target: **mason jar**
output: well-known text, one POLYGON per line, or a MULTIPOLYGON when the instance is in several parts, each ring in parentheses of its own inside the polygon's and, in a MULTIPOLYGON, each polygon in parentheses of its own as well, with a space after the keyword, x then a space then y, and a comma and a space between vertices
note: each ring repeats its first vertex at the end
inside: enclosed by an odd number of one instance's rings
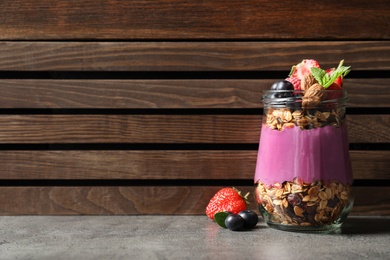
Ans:
POLYGON ((339 229, 353 206, 353 197, 351 192, 352 176, 346 119, 346 111, 347 93, 343 90, 323 90, 321 99, 312 100, 304 96, 304 91, 276 90, 264 91, 263 100, 264 110, 254 182, 255 182, 255 198, 259 211, 268 225, 273 228, 289 231, 333 231, 339 229))

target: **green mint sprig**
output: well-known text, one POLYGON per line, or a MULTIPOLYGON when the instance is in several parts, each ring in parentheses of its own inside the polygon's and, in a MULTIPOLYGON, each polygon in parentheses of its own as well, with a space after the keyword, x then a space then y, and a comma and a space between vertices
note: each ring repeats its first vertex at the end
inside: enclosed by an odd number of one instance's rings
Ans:
POLYGON ((341 76, 345 77, 351 70, 350 71, 350 66, 343 66, 344 60, 341 60, 338 66, 335 70, 328 74, 326 71, 320 68, 312 67, 311 70, 313 76, 317 81, 320 85, 322 85, 325 89, 329 87, 339 76, 341 76))

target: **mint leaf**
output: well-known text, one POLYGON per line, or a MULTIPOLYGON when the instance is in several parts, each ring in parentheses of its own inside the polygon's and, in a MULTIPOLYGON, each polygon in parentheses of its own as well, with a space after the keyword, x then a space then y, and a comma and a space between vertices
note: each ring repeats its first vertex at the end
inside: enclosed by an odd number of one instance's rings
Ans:
POLYGON ((214 221, 220 226, 224 228, 227 228, 225 224, 225 221, 226 217, 230 214, 226 212, 219 212, 214 215, 214 221))
POLYGON ((324 86, 324 85, 328 79, 327 76, 326 71, 320 68, 312 67, 311 68, 311 72, 313 76, 317 81, 320 85, 324 86))
POLYGON ((324 89, 328 88, 337 78, 341 76, 345 77, 350 71, 350 66, 343 66, 344 60, 341 60, 337 68, 329 74, 326 73, 326 71, 319 68, 313 67, 311 69, 312 74, 319 84, 323 86, 324 89))

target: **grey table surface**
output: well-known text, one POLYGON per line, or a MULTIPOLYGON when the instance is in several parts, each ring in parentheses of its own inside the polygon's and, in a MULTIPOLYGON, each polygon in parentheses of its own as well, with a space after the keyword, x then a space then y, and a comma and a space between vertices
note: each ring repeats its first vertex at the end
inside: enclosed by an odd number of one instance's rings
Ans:
POLYGON ((205 216, 141 216, 0 216, 0 259, 272 259, 276 260, 285 259, 390 259, 390 217, 349 217, 339 234, 294 233, 271 229, 261 220, 255 229, 248 231, 234 232, 220 227, 205 216))

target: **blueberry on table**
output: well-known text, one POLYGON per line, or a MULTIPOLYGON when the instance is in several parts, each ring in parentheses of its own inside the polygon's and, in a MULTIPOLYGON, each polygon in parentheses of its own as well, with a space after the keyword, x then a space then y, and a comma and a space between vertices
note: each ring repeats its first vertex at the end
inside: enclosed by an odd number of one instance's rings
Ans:
POLYGON ((225 225, 229 230, 236 231, 241 230, 243 229, 245 224, 245 220, 239 215, 234 214, 230 214, 226 217, 225 221, 225 225))
POLYGON ((257 225, 258 221, 258 217, 257 213, 251 210, 245 210, 238 213, 238 215, 242 217, 245 221, 244 228, 250 229, 253 228, 257 225))

